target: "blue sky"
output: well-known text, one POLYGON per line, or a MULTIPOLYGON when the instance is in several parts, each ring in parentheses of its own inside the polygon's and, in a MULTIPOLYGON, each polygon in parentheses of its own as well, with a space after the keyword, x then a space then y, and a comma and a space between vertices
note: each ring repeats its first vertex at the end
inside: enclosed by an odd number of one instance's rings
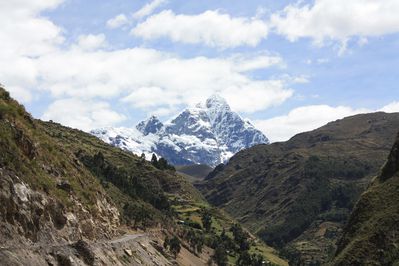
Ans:
POLYGON ((299 132, 313 129, 333 120, 358 113, 382 110, 390 112, 399 111, 399 91, 397 84, 399 61, 399 3, 395 0, 354 0, 349 2, 341 0, 295 1, 239 1, 227 0, 219 1, 163 0, 137 1, 121 0, 105 1, 83 0, 22 0, 15 3, 1 3, 0 36, 0 47, 0 82, 38 118, 55 120, 67 125, 85 130, 107 126, 132 126, 149 115, 156 114, 164 120, 198 101, 203 101, 213 93, 221 94, 244 117, 249 118, 273 141, 284 140, 299 132))

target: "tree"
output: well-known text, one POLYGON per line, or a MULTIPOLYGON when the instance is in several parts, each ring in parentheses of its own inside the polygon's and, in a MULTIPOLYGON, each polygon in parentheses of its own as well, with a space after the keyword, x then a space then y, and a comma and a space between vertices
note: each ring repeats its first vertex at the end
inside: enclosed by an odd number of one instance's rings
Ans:
POLYGON ((166 236, 164 242, 163 246, 165 250, 166 249, 167 249, 170 244, 170 240, 168 236, 166 236))
POLYGON ((171 251, 175 258, 176 258, 178 253, 180 252, 181 248, 181 243, 179 239, 175 235, 169 242, 169 250, 171 251))
POLYGON ((158 161, 158 167, 161 171, 162 170, 168 169, 168 165, 169 167, 167 160, 161 157, 158 161))
POLYGON ((210 211, 204 210, 202 213, 201 221, 202 221, 203 226, 207 233, 208 232, 211 230, 212 221, 212 217, 210 213, 208 212, 210 211))
POLYGON ((228 259, 226 250, 224 246, 222 245, 218 245, 214 251, 212 258, 217 265, 220 266, 227 266, 228 259))
POLYGON ((195 253, 201 253, 205 240, 203 235, 198 233, 194 230, 193 229, 189 229, 185 234, 185 238, 186 238, 190 246, 191 250, 195 253))
POLYGON ((140 157, 142 163, 143 162, 146 160, 146 157, 144 153, 142 153, 140 157))
POLYGON ((151 163, 154 167, 158 168, 159 167, 158 164, 158 159, 156 155, 154 154, 152 154, 151 163))
POLYGON ((259 254, 253 254, 251 257, 252 262, 251 262, 252 264, 250 265, 255 266, 263 266, 265 264, 265 260, 263 256, 259 254))
POLYGON ((246 251, 242 252, 241 252, 238 259, 236 263, 237 266, 247 266, 252 265, 252 260, 250 254, 246 251))
POLYGON ((233 224, 230 230, 233 234, 234 240, 239 247, 241 251, 249 250, 250 246, 249 242, 248 241, 249 236, 248 233, 243 230, 241 226, 237 224, 233 224))

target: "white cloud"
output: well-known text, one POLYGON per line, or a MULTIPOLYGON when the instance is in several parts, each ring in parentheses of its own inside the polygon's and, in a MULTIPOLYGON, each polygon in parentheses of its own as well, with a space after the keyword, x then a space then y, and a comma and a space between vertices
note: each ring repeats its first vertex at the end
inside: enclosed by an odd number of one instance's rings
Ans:
POLYGON ((234 63, 236 70, 242 72, 251 71, 259 69, 267 68, 271 66, 276 65, 282 66, 285 64, 280 56, 265 54, 264 54, 259 53, 251 56, 244 56, 239 54, 231 57, 234 63))
POLYGON ((380 109, 380 111, 386 112, 388 113, 399 112, 399 101, 394 101, 396 102, 393 102, 387 105, 380 109))
POLYGON ((256 120, 252 122, 270 138, 272 142, 281 141, 285 141, 297 134, 300 133, 316 129, 332 121, 346 117, 362 113, 366 113, 380 111, 390 113, 399 112, 399 101, 395 101, 378 110, 374 110, 365 108, 355 109, 345 106, 340 106, 334 107, 326 105, 318 105, 304 106, 293 109, 288 114, 265 120, 256 120))
POLYGON ((167 3, 167 0, 153 0, 152 2, 148 3, 145 5, 140 9, 133 14, 133 18, 138 19, 144 18, 145 17, 153 13, 157 8, 166 3, 167 3))
MULTIPOLYGON (((315 43, 322 44, 326 41, 331 40, 335 40, 339 41, 344 45, 340 48, 345 48, 348 39, 357 36, 363 40, 367 37, 379 36, 399 32, 399 1, 395 0, 326 0, 316 0, 311 4, 292 4, 285 7, 283 11, 272 15, 270 21, 276 32, 287 37, 290 41, 294 41, 300 38, 307 37, 313 39, 315 43)), ((365 40, 359 43, 364 44, 365 40)))
POLYGON ((309 106, 305 106, 296 108, 292 110, 286 115, 280 116, 265 120, 255 120, 254 125, 264 132, 272 142, 285 141, 297 134, 300 133, 316 129, 332 121, 356 114, 363 113, 372 112, 372 110, 366 109, 355 109, 345 106, 340 106, 334 107, 326 105, 313 105, 309 106))
POLYGON ((209 11, 196 15, 178 15, 169 9, 148 18, 143 22, 137 25, 132 31, 133 35, 147 40, 165 37, 169 38, 175 42, 180 42, 190 44, 202 44, 213 47, 226 48, 236 47, 245 45, 248 46, 255 46, 259 44, 261 40, 267 37, 268 31, 268 25, 263 21, 255 18, 251 19, 243 17, 232 17, 227 14, 223 14, 218 11, 209 11))
POLYGON ((105 47, 106 45, 106 38, 104 34, 92 35, 94 34, 90 34, 86 35, 80 35, 78 38, 78 47, 84 50, 90 51, 105 47))
POLYGON ((128 19, 125 14, 119 14, 113 18, 108 20, 106 24, 108 28, 113 29, 118 28, 125 25, 129 23, 128 19))
POLYGON ((227 98, 233 109, 243 112, 255 112, 280 104, 292 96, 293 92, 284 79, 256 79, 251 75, 251 71, 269 67, 273 65, 281 65, 283 60, 278 56, 265 53, 250 56, 236 55, 224 58, 209 58, 205 57, 183 58, 175 54, 150 49, 138 48, 115 50, 100 49, 107 43, 104 35, 81 35, 76 43, 66 48, 63 42, 63 30, 39 14, 44 10, 56 7, 62 1, 17 0, 10 4, 0 3, 0 27, 0 80, 11 92, 14 97, 25 102, 35 99, 40 105, 40 95, 47 94, 55 100, 44 113, 43 118, 56 120, 65 124, 83 129, 116 123, 124 118, 116 113, 107 105, 108 99, 121 100, 121 104, 128 104, 132 107, 150 113, 167 114, 179 108, 199 102, 213 93, 218 93, 227 98), (104 116, 103 122, 98 118, 104 116), (95 112, 95 108, 101 111, 95 112))
POLYGON ((0 1, 0 79, 1 83, 5 84, 12 96, 23 102, 28 102, 33 98, 29 88, 36 84, 36 80, 37 70, 34 63, 36 57, 55 51, 60 43, 64 42, 61 34, 62 30, 46 18, 39 16, 41 11, 57 7, 63 1, 59 0, 19 0, 17 1, 0 1))
POLYGON ((256 80, 247 75, 248 70, 263 68, 281 62, 275 55, 268 60, 265 54, 259 64, 259 58, 238 56, 231 58, 214 58, 198 57, 187 59, 171 54, 150 49, 136 48, 123 50, 109 51, 96 51, 90 52, 79 50, 64 51, 43 56, 35 61, 41 83, 40 87, 50 91, 54 97, 80 97, 87 98, 100 97, 105 98, 132 95, 124 100, 136 107, 150 112, 152 108, 166 107, 175 108, 180 105, 191 105, 203 100, 203 98, 217 92, 226 97, 237 111, 250 112, 258 111, 279 104, 292 96, 292 90, 288 89, 285 82, 280 80, 256 80))
POLYGON ((71 98, 65 99, 57 100, 50 105, 42 117, 43 120, 53 120, 74 128, 78 128, 87 131, 97 128, 111 125, 119 123, 125 120, 125 116, 119 114, 111 109, 108 103, 99 101, 85 101, 78 99, 71 98))

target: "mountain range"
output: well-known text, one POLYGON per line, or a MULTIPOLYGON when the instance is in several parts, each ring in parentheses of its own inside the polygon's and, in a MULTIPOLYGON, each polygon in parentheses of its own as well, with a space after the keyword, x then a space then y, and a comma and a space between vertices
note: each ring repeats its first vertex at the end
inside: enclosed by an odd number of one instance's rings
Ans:
POLYGON ((226 161, 237 152, 243 149, 251 147, 258 144, 265 144, 270 143, 268 139, 262 132, 258 130, 248 121, 240 117, 236 112, 232 111, 226 100, 217 95, 213 95, 203 103, 197 104, 195 107, 186 109, 164 124, 155 115, 141 122, 134 128, 102 128, 91 131, 91 133, 107 143, 139 155, 144 153, 149 160, 152 153, 164 158, 172 164, 177 165, 181 165, 202 164, 211 166, 215 166, 226 161))

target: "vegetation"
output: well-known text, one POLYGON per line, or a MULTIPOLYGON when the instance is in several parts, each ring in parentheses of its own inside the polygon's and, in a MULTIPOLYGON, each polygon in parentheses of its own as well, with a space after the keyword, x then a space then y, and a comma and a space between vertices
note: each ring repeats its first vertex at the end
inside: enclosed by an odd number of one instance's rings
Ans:
POLYGON ((276 254, 274 250, 259 242, 239 225, 233 222, 231 218, 216 208, 210 207, 207 203, 199 201, 185 201, 170 194, 170 201, 173 209, 177 215, 177 222, 181 228, 180 238, 187 244, 186 246, 194 253, 200 255, 205 245, 215 250, 211 260, 218 265, 236 265, 242 253, 249 253, 252 262, 261 257, 265 262, 269 262, 273 265, 287 265, 285 261, 279 258, 276 254))
MULTIPOLYGON (((305 163, 302 175, 308 182, 307 189, 297 199, 290 209, 287 217, 284 223, 268 227, 258 233, 268 244, 281 248, 287 243, 296 238, 305 231, 316 218, 344 223, 347 218, 349 213, 360 194, 361 189, 353 184, 333 184, 329 181, 334 177, 338 177, 347 174, 350 178, 359 177, 360 174, 366 174, 358 168, 358 164, 345 163, 343 164, 338 163, 340 159, 324 158, 320 158, 316 156, 311 156, 305 163), (342 167, 346 166, 346 168, 334 169, 338 164, 342 167)), ((366 172, 367 166, 361 168, 366 172)))
MULTIPOLYGON (((314 262, 326 263, 335 251, 337 241, 359 197, 373 177, 377 174, 390 150, 399 126, 399 114, 374 113, 355 116, 336 121, 314 131, 299 134, 286 142, 274 143, 270 145, 259 145, 240 152, 231 158, 227 164, 210 174, 209 178, 195 186, 200 189, 211 204, 220 207, 239 221, 242 221, 244 226, 267 242, 280 250, 289 246, 298 251, 301 258, 314 262)), ((389 163, 386 173, 390 173, 398 169, 389 163)))
POLYGON ((215 249, 212 258, 215 263, 219 266, 226 266, 228 263, 227 251, 223 245, 218 245, 215 249))
POLYGON ((374 179, 372 183, 357 203, 345 229, 343 236, 338 244, 338 248, 333 265, 399 265, 399 251, 398 247, 399 239, 399 196, 398 192, 399 184, 399 135, 396 142, 380 175, 374 179))
POLYGON ((127 167, 125 168, 117 167, 105 159, 103 154, 99 152, 93 156, 87 155, 81 150, 79 150, 76 155, 83 163, 90 170, 103 181, 109 182, 119 188, 120 190, 133 198, 140 198, 154 206, 157 209, 167 211, 171 208, 167 198, 163 192, 160 185, 156 183, 151 185, 146 183, 146 179, 135 175, 136 173, 127 167))
POLYGON ((173 236, 170 240, 168 237, 165 239, 164 246, 165 250, 167 247, 169 250, 174 256, 176 258, 179 253, 181 249, 181 243, 180 239, 176 236, 173 236))
POLYGON ((206 210, 205 209, 202 213, 201 219, 203 226, 207 233, 208 232, 211 230, 212 222, 212 217, 210 213, 206 210))
POLYGON ((174 166, 169 164, 166 159, 162 158, 161 158, 158 160, 157 156, 154 154, 153 153, 151 160, 151 164, 155 167, 160 170, 169 170, 176 171, 175 167, 174 166))
POLYGON ((192 252, 195 254, 199 254, 202 253, 202 250, 205 243, 205 238, 201 230, 197 230, 190 228, 184 231, 184 237, 188 242, 192 252))
MULTIPOLYGON (((196 190, 165 161, 154 157, 152 162, 147 162, 144 156, 138 157, 131 153, 115 148, 84 132, 68 128, 53 122, 44 122, 32 119, 17 102, 11 99, 5 91, 0 88, 0 153, 0 167, 12 172, 33 188, 51 196, 67 211, 73 212, 78 203, 99 219, 102 218, 97 209, 98 202, 104 198, 119 209, 123 223, 128 226, 146 228, 159 224, 163 224, 169 235, 173 231, 173 236, 165 242, 165 247, 176 257, 183 246, 198 254, 202 252, 205 245, 214 248, 224 245, 228 263, 235 263, 240 255, 240 247, 247 241, 250 247, 265 247, 265 251, 246 249, 251 256, 260 253, 284 266, 285 262, 278 258, 273 250, 253 241, 253 237, 244 234, 242 230, 237 228, 231 231, 232 219, 216 208, 210 207, 196 190), (240 241, 240 234, 249 239, 240 241)), ((222 263, 223 250, 215 251, 215 258, 222 263)))
POLYGON ((11 98, 8 92, 0 87, 0 154, 0 167, 13 172, 20 177, 34 189, 42 191, 58 200, 60 204, 72 210, 74 203, 72 199, 79 200, 88 211, 96 208, 97 199, 103 197, 116 204, 126 224, 144 228, 161 222, 165 225, 173 224, 173 214, 167 194, 175 194, 181 197, 194 200, 202 199, 198 192, 182 177, 177 175, 168 163, 160 159, 157 168, 143 158, 111 146, 84 132, 66 127, 52 122, 44 122, 34 119, 26 113, 24 108, 11 98), (67 188, 61 184, 66 184, 67 188))

